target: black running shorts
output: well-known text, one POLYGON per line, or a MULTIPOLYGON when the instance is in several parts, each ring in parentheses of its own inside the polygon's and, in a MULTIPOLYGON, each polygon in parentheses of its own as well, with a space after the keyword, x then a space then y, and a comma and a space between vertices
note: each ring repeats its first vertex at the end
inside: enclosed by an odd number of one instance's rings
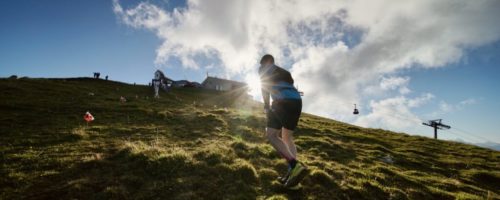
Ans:
POLYGON ((294 131, 297 126, 301 114, 302 106, 302 100, 279 100, 277 101, 273 101, 271 106, 271 110, 267 111, 267 127, 277 129, 285 128, 294 131))

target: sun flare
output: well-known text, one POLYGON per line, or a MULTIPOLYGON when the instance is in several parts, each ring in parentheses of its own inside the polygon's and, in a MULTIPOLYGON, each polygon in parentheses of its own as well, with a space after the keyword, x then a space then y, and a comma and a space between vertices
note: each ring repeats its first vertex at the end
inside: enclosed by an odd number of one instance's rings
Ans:
POLYGON ((258 76, 255 74, 250 74, 245 77, 245 82, 247 83, 249 90, 249 94, 255 99, 257 99, 261 94, 261 84, 259 76, 258 76))

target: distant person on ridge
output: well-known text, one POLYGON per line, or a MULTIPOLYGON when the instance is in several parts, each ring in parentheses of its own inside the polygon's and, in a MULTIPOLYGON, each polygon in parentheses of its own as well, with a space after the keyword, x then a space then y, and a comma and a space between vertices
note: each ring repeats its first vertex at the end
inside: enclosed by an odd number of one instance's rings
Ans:
POLYGON ((298 123, 301 114, 302 104, 301 97, 297 89, 293 86, 294 81, 290 73, 286 70, 274 64, 274 57, 268 54, 263 56, 260 62, 259 74, 261 81, 261 88, 267 120, 266 125, 266 137, 274 148, 287 160, 289 168, 287 174, 278 180, 287 187, 295 187, 307 173, 307 169, 304 164, 297 161, 297 151, 293 139, 293 133, 298 123), (271 107, 270 105, 270 96, 273 99, 271 107), (281 139, 279 135, 281 131, 281 139))

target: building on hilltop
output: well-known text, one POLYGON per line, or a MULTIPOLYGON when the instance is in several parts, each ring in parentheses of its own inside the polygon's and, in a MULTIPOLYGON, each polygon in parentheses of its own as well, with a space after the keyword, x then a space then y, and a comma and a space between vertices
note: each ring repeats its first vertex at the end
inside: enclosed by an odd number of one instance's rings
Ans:
POLYGON ((201 84, 203 88, 208 89, 220 91, 229 91, 238 89, 242 89, 247 90, 248 87, 246 83, 230 80, 215 77, 207 76, 206 78, 201 84))
POLYGON ((230 80, 215 77, 207 76, 205 80, 201 84, 197 82, 193 82, 186 80, 179 80, 175 81, 165 76, 163 72, 159 70, 157 70, 153 79, 151 85, 154 89, 155 93, 155 98, 159 98, 159 90, 162 89, 167 92, 168 92, 170 88, 174 87, 175 88, 183 88, 187 87, 194 88, 200 88, 212 90, 223 91, 236 91, 244 93, 248 92, 248 86, 246 83, 230 80))
POLYGON ((189 85, 190 81, 186 80, 176 80, 178 81, 173 81, 172 86, 173 87, 184 87, 188 85, 189 85))

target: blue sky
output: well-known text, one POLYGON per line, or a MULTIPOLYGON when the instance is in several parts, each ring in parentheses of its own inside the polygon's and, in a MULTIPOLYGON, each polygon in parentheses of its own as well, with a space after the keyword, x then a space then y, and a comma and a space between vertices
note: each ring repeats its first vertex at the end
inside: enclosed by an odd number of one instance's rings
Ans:
MULTIPOLYGON (((500 42, 495 43, 474 49, 468 50, 466 57, 456 64, 451 64, 445 67, 431 70, 412 70, 406 73, 413 78, 410 86, 413 90, 430 92, 437 95, 443 100, 449 101, 449 103, 456 104, 465 99, 473 98, 477 102, 461 109, 438 116, 446 120, 443 122, 452 125, 452 133, 445 131, 443 136, 453 138, 455 134, 460 134, 457 138, 462 138, 467 137, 463 140, 473 140, 479 142, 488 139, 496 142, 500 142, 500 127, 499 123, 500 101, 500 94, 497 87, 500 86, 500 42), (463 131, 457 131, 453 130, 454 126, 463 131), (479 136, 470 136, 473 133, 479 136)), ((431 104, 420 110, 419 113, 428 113, 439 109, 439 101, 435 100, 435 104, 431 104)))
MULTIPOLYGON (((244 58, 233 63, 220 55, 233 52, 217 46, 220 42, 209 43, 213 48, 212 52, 194 60, 200 67, 194 69, 179 57, 173 56, 158 64, 159 50, 161 45, 182 45, 197 49, 196 44, 172 43, 161 34, 162 26, 149 26, 145 23, 139 24, 132 24, 125 21, 128 16, 115 11, 116 5, 112 1, 100 0, 78 1, 38 1, 18 0, 18 1, 0 1, 0 77, 6 77, 12 75, 35 77, 73 77, 92 76, 92 72, 99 71, 103 75, 109 75, 111 79, 125 82, 147 84, 156 69, 160 68, 169 76, 175 79, 186 79, 202 82, 207 71, 213 74, 230 77, 243 81, 249 73, 254 73, 257 60, 244 58), (213 51, 216 58, 206 59, 213 51), (245 67, 233 67, 238 64, 245 67)), ((443 118, 444 122, 460 129, 453 129, 440 135, 445 139, 459 139, 471 142, 482 142, 486 139, 500 143, 500 117, 500 94, 497 88, 500 84, 500 42, 495 38, 479 44, 463 42, 462 55, 458 58, 444 64, 428 67, 420 67, 418 62, 409 64, 414 67, 403 67, 377 76, 382 77, 409 77, 406 87, 412 91, 408 95, 392 91, 382 96, 369 96, 358 93, 351 98, 349 93, 341 93, 342 89, 321 92, 331 95, 324 98, 316 95, 317 91, 305 91, 318 99, 335 100, 342 103, 332 105, 351 108, 351 102, 356 100, 361 106, 362 112, 372 114, 361 121, 350 115, 342 116, 343 109, 332 108, 332 113, 316 113, 352 123, 359 123, 367 126, 394 129, 390 125, 371 123, 382 119, 371 120, 378 116, 375 108, 370 106, 370 101, 379 102, 391 97, 402 96, 409 99, 418 97, 426 93, 434 95, 424 105, 411 109, 411 113, 422 119, 443 118), (339 96, 347 96, 343 100, 339 96)), ((333 56, 342 51, 337 42, 341 41, 355 51, 356 40, 363 37, 367 42, 371 36, 365 31, 364 21, 352 18, 355 25, 342 27, 344 35, 338 37, 330 37, 327 33, 309 36, 315 40, 310 49, 325 47, 317 44, 322 39, 330 45, 333 56)), ((309 61, 289 57, 289 51, 304 52, 289 46, 281 57, 287 68, 298 74, 304 71, 300 65, 309 61)), ((171 15, 176 8, 180 12, 187 7, 184 1, 147 1, 145 5, 153 5, 171 15)), ((244 54, 247 50, 237 50, 243 45, 247 45, 251 39, 239 41, 240 38, 253 37, 238 33, 235 37, 227 34, 227 39, 239 55, 244 54)), ((415 124, 415 128, 402 128, 402 130, 421 135, 432 136, 432 129, 415 124)), ((117 1, 123 9, 133 9, 140 4, 135 1, 117 1)), ((299 28, 292 26, 285 29, 293 32, 294 37, 308 41, 299 28)), ((263 51, 277 53, 276 47, 269 45, 260 50, 252 51, 253 55, 258 55, 263 51)), ((297 81, 307 89, 307 80, 296 76, 297 81)), ((311 28, 306 32, 317 31, 315 23, 304 23, 311 28)), ((175 33, 185 30, 178 28, 166 38, 179 37, 175 33)), ((317 104, 314 100, 306 97, 304 103, 317 104)), ((356 83, 364 86, 379 83, 375 82, 356 83)), ((164 25, 171 30, 180 27, 176 25, 164 25)), ((306 107, 306 111, 315 113, 315 107, 306 107)), ((202 12, 205 5, 201 3, 197 6, 202 12)), ((192 52, 186 52, 182 53, 188 58, 192 52)), ((227 22, 212 27, 223 27, 227 22)), ((311 56, 306 53, 297 57, 311 56)), ((139 11, 150 12, 151 10, 144 9, 139 11)), ((224 20, 231 18, 224 15, 224 20)), ((249 50, 255 46, 247 46, 249 50)), ((219 9, 233 9, 223 7, 219 9)), ((327 48, 324 52, 330 52, 327 48)))
MULTIPOLYGON (((149 32, 138 30, 133 30, 117 22, 116 17, 112 10, 112 2, 96 0, 90 1, 23 1, 0 1, 0 45, 0 52, 1 56, 0 63, 0 75, 5 77, 14 74, 21 76, 40 77, 63 77, 92 76, 92 72, 98 71, 102 74, 109 74, 111 79, 127 82, 134 82, 147 84, 155 70, 154 61, 156 48, 159 42, 157 38, 149 32)), ((184 74, 189 78, 195 77, 199 81, 203 76, 196 76, 191 72, 182 70, 182 68, 171 68, 179 70, 172 70, 172 76, 176 78, 183 78, 184 74)))

